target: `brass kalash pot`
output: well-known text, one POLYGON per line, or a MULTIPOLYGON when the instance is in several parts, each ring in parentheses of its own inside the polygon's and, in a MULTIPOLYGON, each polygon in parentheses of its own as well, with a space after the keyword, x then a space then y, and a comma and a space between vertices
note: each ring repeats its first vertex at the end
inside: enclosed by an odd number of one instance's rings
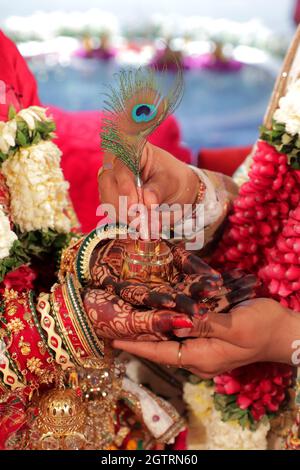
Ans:
POLYGON ((125 251, 121 276, 122 280, 132 280, 142 282, 151 285, 161 283, 169 283, 170 281, 172 270, 173 256, 167 243, 161 240, 145 240, 140 239, 128 242, 125 251))

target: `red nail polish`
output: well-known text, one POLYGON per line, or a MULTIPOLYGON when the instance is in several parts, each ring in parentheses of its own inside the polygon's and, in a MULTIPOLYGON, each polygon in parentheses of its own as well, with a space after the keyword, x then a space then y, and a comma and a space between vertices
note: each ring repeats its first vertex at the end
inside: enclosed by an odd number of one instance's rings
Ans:
POLYGON ((183 318, 176 318, 172 320, 172 325, 174 329, 192 328, 193 326, 193 322, 190 320, 183 318))

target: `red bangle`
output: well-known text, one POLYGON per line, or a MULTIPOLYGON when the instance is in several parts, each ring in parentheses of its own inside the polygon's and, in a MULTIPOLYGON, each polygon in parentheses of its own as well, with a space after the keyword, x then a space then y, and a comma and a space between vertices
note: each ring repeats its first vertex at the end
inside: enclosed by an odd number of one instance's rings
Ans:
POLYGON ((76 320, 72 307, 70 304, 66 285, 56 284, 52 290, 51 299, 52 311, 55 316, 56 322, 67 350, 71 353, 72 360, 79 365, 83 364, 85 358, 93 356, 93 353, 88 344, 85 338, 81 327, 76 320))

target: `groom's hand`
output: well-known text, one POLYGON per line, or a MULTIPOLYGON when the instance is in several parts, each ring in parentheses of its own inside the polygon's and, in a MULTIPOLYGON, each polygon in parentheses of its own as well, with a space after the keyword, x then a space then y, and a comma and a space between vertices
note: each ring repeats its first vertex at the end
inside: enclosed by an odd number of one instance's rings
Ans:
MULTIPOLYGON (((199 178, 190 167, 176 158, 166 151, 147 142, 142 155, 141 168, 142 172, 144 201, 147 208, 150 208, 152 204, 191 204, 195 201, 199 187, 199 178)), ((128 206, 138 203, 138 198, 133 174, 123 163, 110 153, 104 154, 103 168, 99 175, 99 188, 101 203, 110 203, 117 209, 119 205, 119 196, 128 196, 128 206)))

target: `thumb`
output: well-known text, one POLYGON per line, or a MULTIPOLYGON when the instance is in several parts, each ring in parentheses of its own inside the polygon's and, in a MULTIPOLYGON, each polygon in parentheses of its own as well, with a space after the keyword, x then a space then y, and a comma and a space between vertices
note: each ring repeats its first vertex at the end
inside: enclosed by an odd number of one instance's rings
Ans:
POLYGON ((212 338, 212 337, 224 340, 229 341, 233 339, 232 322, 232 318, 231 314, 213 313, 215 312, 207 314, 204 318, 197 315, 193 317, 193 328, 189 331, 188 336, 191 337, 212 338))

